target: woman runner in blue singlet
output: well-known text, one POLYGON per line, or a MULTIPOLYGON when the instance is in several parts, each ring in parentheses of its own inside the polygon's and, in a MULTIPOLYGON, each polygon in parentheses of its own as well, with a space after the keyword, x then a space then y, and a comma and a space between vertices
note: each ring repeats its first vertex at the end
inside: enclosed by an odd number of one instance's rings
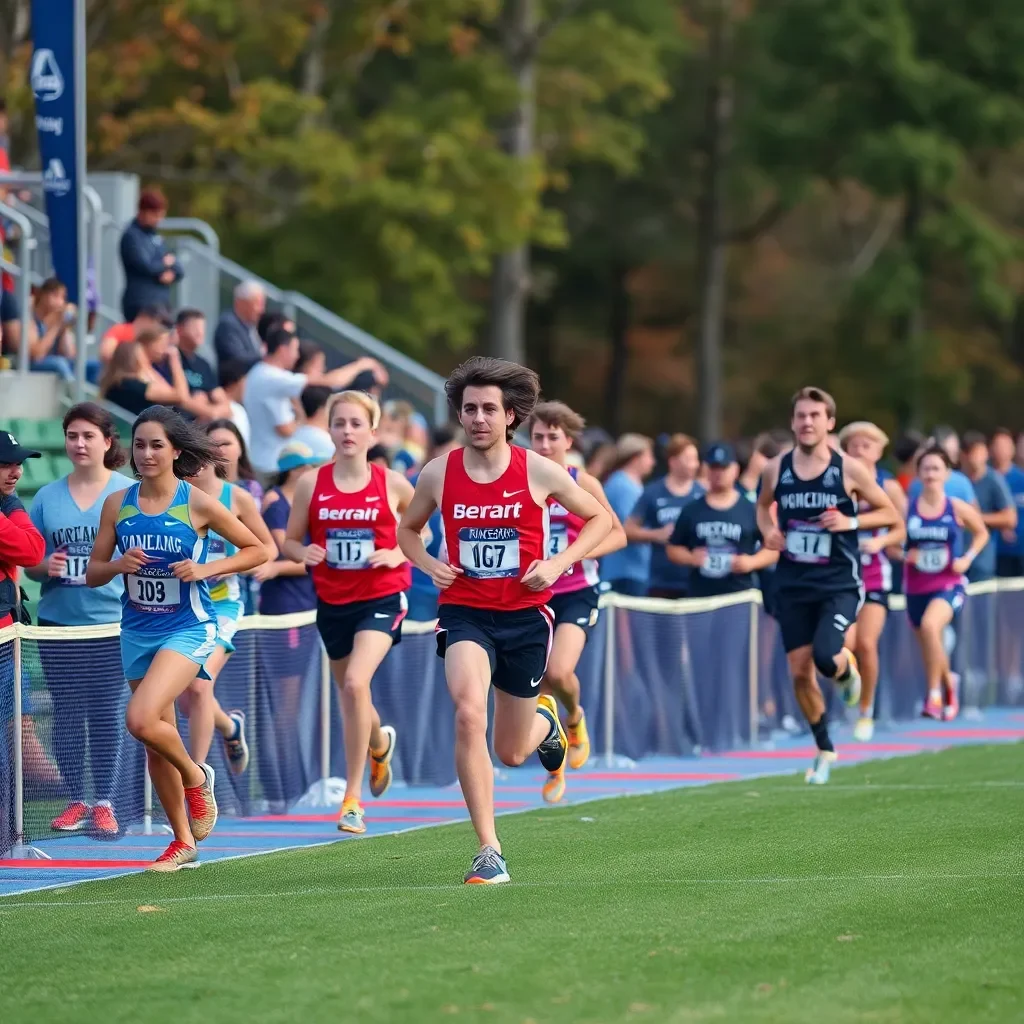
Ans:
POLYGON ((205 579, 215 573, 243 572, 264 562, 267 553, 255 536, 222 505, 182 479, 197 473, 204 464, 217 462, 216 450, 206 437, 169 408, 151 406, 140 415, 133 426, 130 466, 141 482, 105 500, 85 579, 90 587, 104 586, 120 574, 123 578, 121 645, 124 672, 133 693, 126 711, 126 727, 131 734, 146 745, 151 778, 175 836, 168 848, 151 866, 152 871, 174 871, 197 860, 196 843, 208 837, 217 819, 213 769, 192 761, 176 729, 174 701, 200 673, 216 642, 215 614, 205 579), (238 553, 214 565, 204 564, 208 527, 239 547, 238 553))
MULTIPOLYGON (((228 766, 233 774, 241 774, 247 768, 249 756, 245 733, 245 714, 240 710, 224 711, 214 693, 217 678, 234 650, 233 638, 245 610, 243 585, 239 575, 234 573, 207 578, 207 582, 214 609, 217 631, 216 646, 204 665, 206 677, 197 677, 177 701, 179 709, 189 720, 189 752, 196 763, 204 763, 207 757, 215 728, 223 739, 228 766)), ((269 560, 276 560, 278 552, 254 499, 248 492, 224 479, 224 468, 207 464, 188 482, 219 502, 248 528, 264 546, 269 560)), ((216 563, 237 554, 237 547, 211 529, 208 533, 206 563, 216 563)))

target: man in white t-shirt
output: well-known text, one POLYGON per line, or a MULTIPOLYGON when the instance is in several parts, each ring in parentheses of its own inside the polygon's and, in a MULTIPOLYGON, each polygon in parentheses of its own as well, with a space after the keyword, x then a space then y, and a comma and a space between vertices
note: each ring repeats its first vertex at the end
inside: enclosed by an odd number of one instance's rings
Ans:
POLYGON ((365 357, 326 373, 313 376, 292 372, 299 355, 299 340, 295 334, 283 328, 270 331, 266 340, 266 356, 249 371, 245 382, 244 407, 249 419, 251 436, 250 459, 255 469, 265 476, 277 474, 278 453, 300 426, 295 403, 309 384, 323 385, 334 390, 346 388, 356 376, 365 371, 370 370, 379 383, 386 384, 388 377, 386 370, 374 359, 365 357))
POLYGON ((291 440, 307 445, 322 462, 332 461, 335 453, 335 446, 328 429, 327 405, 332 393, 331 388, 321 385, 311 385, 303 390, 300 400, 304 415, 304 421, 293 434, 291 440))

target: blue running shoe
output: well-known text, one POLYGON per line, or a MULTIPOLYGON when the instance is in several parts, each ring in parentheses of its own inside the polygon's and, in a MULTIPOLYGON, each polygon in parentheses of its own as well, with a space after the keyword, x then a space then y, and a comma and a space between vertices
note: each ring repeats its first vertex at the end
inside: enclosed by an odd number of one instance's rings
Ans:
POLYGON ((245 736, 245 714, 240 710, 233 710, 228 715, 235 727, 233 735, 229 738, 224 738, 225 751, 229 769, 232 774, 238 775, 244 772, 249 762, 249 750, 245 736))
POLYGON ((478 853, 473 860, 470 870, 463 879, 466 884, 480 884, 487 885, 498 884, 510 881, 506 863, 502 855, 491 846, 485 846, 478 853))
POLYGON ((550 773, 556 773, 560 771, 564 764, 568 748, 568 739, 560 722, 556 703, 553 697, 549 695, 538 696, 537 712, 547 719, 551 727, 551 731, 548 736, 537 749, 537 753, 543 767, 550 773))

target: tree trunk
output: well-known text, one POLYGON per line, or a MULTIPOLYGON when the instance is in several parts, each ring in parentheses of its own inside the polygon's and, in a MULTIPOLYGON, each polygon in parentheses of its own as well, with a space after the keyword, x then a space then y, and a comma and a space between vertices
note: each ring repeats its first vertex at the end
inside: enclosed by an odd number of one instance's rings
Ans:
MULTIPOLYGON (((506 0, 501 18, 502 48, 517 85, 519 98, 516 110, 503 133, 503 144, 509 154, 524 162, 533 155, 535 127, 535 51, 537 20, 534 0, 506 0)), ((490 350, 492 355, 522 363, 525 359, 525 313, 530 284, 530 255, 528 242, 509 252, 499 255, 494 262, 492 276, 490 350)))
POLYGON ((722 435, 722 341, 726 299, 727 243, 724 230, 724 189, 729 133, 734 107, 733 83, 728 65, 732 39, 732 0, 714 0, 708 43, 708 78, 705 98, 704 157, 698 218, 698 250, 697 257, 700 313, 698 341, 700 429, 703 440, 710 442, 722 435))
POLYGON ((614 436, 618 436, 622 428, 625 387, 628 359, 628 336, 631 314, 631 301, 627 286, 628 268, 623 264, 612 262, 609 286, 610 303, 608 313, 608 331, 610 343, 610 357, 606 387, 605 418, 601 424, 614 436))

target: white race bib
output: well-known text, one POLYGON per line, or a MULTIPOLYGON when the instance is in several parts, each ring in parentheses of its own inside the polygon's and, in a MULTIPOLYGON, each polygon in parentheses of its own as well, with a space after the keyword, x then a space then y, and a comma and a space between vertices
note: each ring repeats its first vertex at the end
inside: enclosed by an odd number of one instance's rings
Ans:
POLYGON ((144 609, 171 610, 180 604, 180 581, 175 577, 142 577, 135 575, 128 575, 126 579, 129 600, 138 607, 144 609))
POLYGON ((731 574, 734 555, 731 551, 726 550, 708 549, 704 563, 700 568, 701 575, 710 578, 722 578, 731 574))
POLYGON ((935 574, 944 571, 950 563, 950 554, 948 546, 944 545, 940 547, 919 547, 917 556, 916 565, 917 570, 923 573, 935 574))
POLYGON ((813 564, 824 564, 830 560, 832 538, 830 533, 820 529, 792 528, 786 532, 786 554, 792 560, 799 562, 813 564))
POLYGON ((66 586, 86 586, 86 570, 90 555, 77 555, 67 554, 65 564, 59 580, 60 584, 66 586))
POLYGON ((459 562, 467 577, 479 579, 514 578, 520 575, 520 549, 518 529, 510 527, 478 528, 465 527, 459 530, 459 562))
POLYGON ((566 525, 562 523, 551 524, 549 530, 549 542, 548 557, 551 558, 563 553, 569 546, 568 531, 566 525))
POLYGON ((368 567, 368 561, 375 549, 373 529, 328 529, 326 536, 326 563, 330 568, 344 570, 364 569, 368 567))

